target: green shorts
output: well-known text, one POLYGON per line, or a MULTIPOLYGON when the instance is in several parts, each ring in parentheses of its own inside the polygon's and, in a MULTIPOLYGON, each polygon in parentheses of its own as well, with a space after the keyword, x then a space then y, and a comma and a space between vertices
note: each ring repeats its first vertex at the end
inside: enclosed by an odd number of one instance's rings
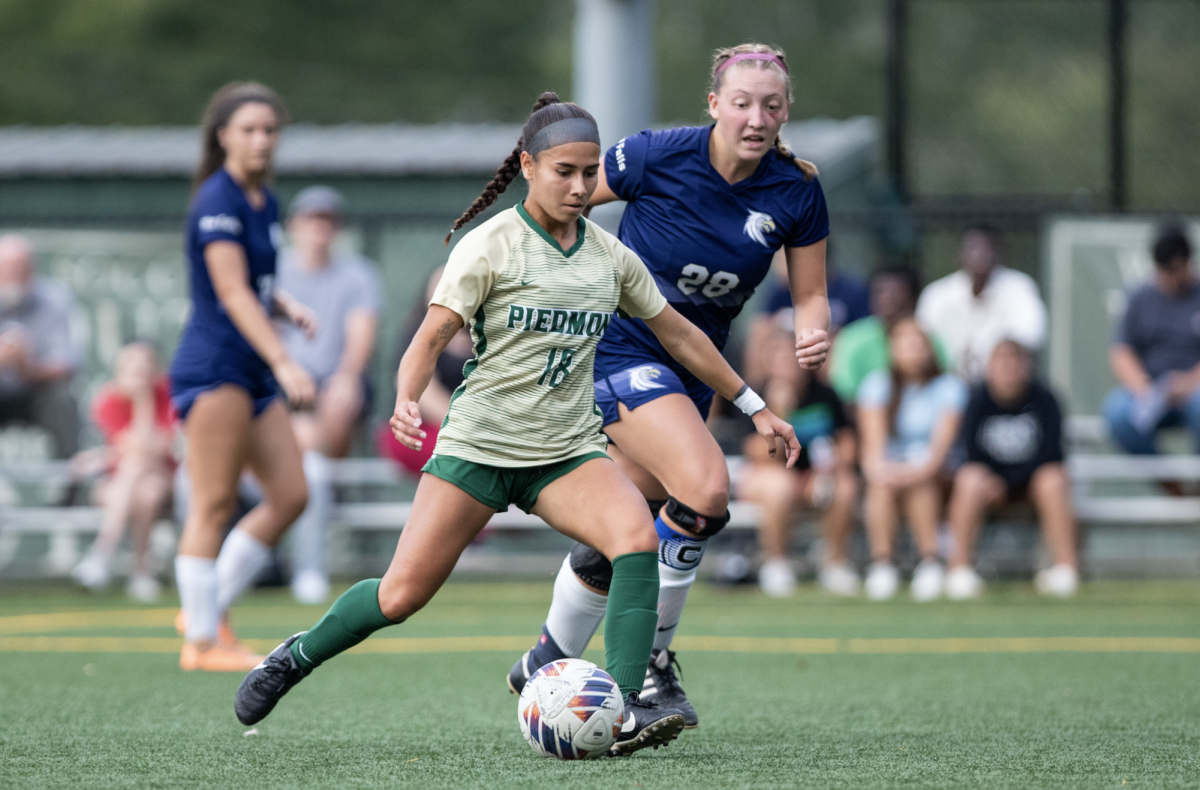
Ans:
POLYGON ((485 465, 449 456, 434 455, 424 466, 422 470, 454 485, 482 503, 499 511, 505 511, 511 503, 527 513, 531 512, 542 490, 551 483, 590 460, 609 457, 606 453, 594 451, 555 463, 528 467, 501 467, 485 465))

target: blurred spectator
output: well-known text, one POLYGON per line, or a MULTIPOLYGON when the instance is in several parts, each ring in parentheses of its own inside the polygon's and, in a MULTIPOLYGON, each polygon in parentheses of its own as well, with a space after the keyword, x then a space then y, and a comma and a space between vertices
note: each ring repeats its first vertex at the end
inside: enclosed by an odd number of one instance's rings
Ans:
POLYGON ((1184 425, 1193 435, 1200 453, 1200 288, 1191 266, 1191 245, 1182 226, 1169 226, 1161 229, 1153 249, 1156 270, 1154 282, 1141 287, 1130 296, 1125 314, 1117 328, 1115 342, 1110 352, 1110 364, 1119 384, 1107 397, 1103 408, 1112 436, 1126 452, 1137 454, 1155 454, 1155 435, 1160 428, 1184 425))
POLYGON ((998 232, 990 227, 979 226, 966 230, 959 251, 960 270, 928 285, 918 301, 916 315, 921 324, 944 342, 958 374, 967 381, 974 383, 981 380, 992 349, 1002 339, 1012 339, 1035 351, 1041 347, 1046 333, 1046 310, 1033 279, 1025 274, 1001 265, 1002 245, 998 232))
POLYGON ((295 599, 303 603, 321 603, 330 591, 325 565, 324 527, 334 498, 329 459, 347 456, 355 430, 369 411, 370 391, 366 375, 374 344, 382 287, 372 262, 334 246, 344 218, 344 201, 340 193, 330 187, 314 186, 301 191, 292 202, 288 227, 291 246, 280 253, 277 287, 314 311, 319 329, 310 340, 301 329, 289 323, 280 328, 289 355, 312 375, 319 389, 314 411, 292 413, 292 424, 301 450, 309 493, 308 506, 293 527, 294 554, 292 588, 295 599))
POLYGON ((858 392, 858 421, 863 471, 867 484, 865 517, 872 558, 865 585, 868 597, 877 600, 891 598, 898 589, 899 575, 892 562, 893 544, 901 510, 907 515, 914 542, 922 559, 914 573, 911 588, 913 598, 923 602, 940 596, 945 573, 937 557, 937 532, 942 500, 942 472, 951 447, 957 437, 967 393, 964 384, 955 376, 941 373, 930 339, 914 319, 900 319, 889 332, 891 370, 872 372, 864 381, 858 392))
MULTIPOLYGON (((912 316, 920 289, 920 280, 915 270, 904 266, 893 265, 880 268, 872 275, 869 286, 869 295, 871 315, 844 328, 834 340, 829 362, 831 384, 845 403, 853 404, 863 380, 872 372, 887 369, 889 364, 888 333, 898 320, 912 316)), ((945 352, 935 336, 932 341, 943 368, 946 362, 945 352)))
MULTIPOLYGON (((771 274, 767 277, 763 307, 751 325, 743 354, 745 379, 759 389, 765 379, 764 364, 758 351, 776 328, 794 332, 792 300, 787 278, 785 258, 780 250, 773 260, 771 274)), ((830 336, 836 338, 842 327, 870 316, 868 287, 858 276, 839 271, 827 265, 827 292, 830 309, 830 336)))
POLYGON ((855 437, 836 392, 795 363, 794 334, 777 329, 768 339, 764 354, 767 360, 769 378, 763 394, 770 409, 791 423, 802 446, 800 456, 792 470, 786 469, 782 459, 770 459, 765 443, 756 434, 746 437, 743 450, 747 464, 738 482, 738 497, 760 505, 759 537, 764 559, 758 578, 763 591, 774 598, 791 595, 796 579, 787 553, 790 530, 796 511, 805 506, 821 511, 826 552, 819 580, 826 589, 838 595, 857 595, 861 579, 847 560, 847 546, 852 528, 858 489, 855 437))
POLYGON ((0 427, 18 423, 37 425, 51 436, 54 458, 69 458, 79 449, 79 407, 69 389, 78 362, 70 327, 72 300, 67 291, 46 278, 36 276, 32 248, 29 241, 17 234, 0 235, 0 427))
POLYGON ((974 387, 963 419, 962 434, 966 444, 967 462, 957 471, 948 511, 954 542, 945 592, 951 599, 977 598, 983 591, 983 582, 970 563, 982 522, 989 509, 1021 500, 1033 501, 1054 565, 1038 574, 1036 584, 1040 592, 1066 597, 1075 593, 1078 583, 1074 542, 1076 532, 1069 481, 1064 465, 1062 415, 1058 400, 1034 376, 1031 352, 1015 341, 1005 339, 994 348, 986 372, 985 383, 974 387))
POLYGON ((123 346, 116 360, 113 380, 101 388, 92 404, 91 417, 105 438, 105 446, 78 454, 72 461, 73 470, 79 477, 101 473, 105 474, 95 491, 95 501, 104 508, 100 532, 89 551, 72 572, 75 581, 96 591, 108 586, 112 573, 112 558, 128 526, 135 560, 127 591, 132 598, 146 602, 157 600, 159 592, 157 569, 150 567, 148 555, 149 537, 155 522, 168 511, 175 463, 174 450, 175 416, 171 405, 168 385, 158 354, 152 345, 138 342, 123 346))
MULTIPOLYGON (((463 369, 466 363, 475 356, 469 330, 464 327, 456 333, 438 359, 430 382, 419 402, 423 429, 427 435, 421 450, 411 450, 397 441, 387 423, 379 427, 376 436, 377 448, 380 455, 391 458, 412 475, 419 476, 424 465, 433 454, 439 429, 448 411, 452 395, 464 379, 463 369)), ((403 355, 425 315, 427 306, 442 275, 442 268, 438 267, 430 276, 426 284, 423 301, 417 303, 410 312, 403 336, 398 346, 398 357, 403 355)))

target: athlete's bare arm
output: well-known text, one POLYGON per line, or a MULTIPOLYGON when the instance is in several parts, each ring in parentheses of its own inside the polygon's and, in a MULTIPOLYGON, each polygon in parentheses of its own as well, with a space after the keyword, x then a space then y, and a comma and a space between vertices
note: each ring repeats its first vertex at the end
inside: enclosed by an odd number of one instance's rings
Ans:
MULTIPOLYGON (((731 367, 707 336, 668 304, 656 317, 644 320, 668 352, 691 372, 728 401, 734 402, 745 383, 731 367)), ((778 418, 768 409, 764 408, 752 416, 757 430, 767 440, 770 456, 775 457, 777 438, 785 443, 788 469, 793 466, 798 457, 800 446, 792 427, 778 418)))
POLYGON ((433 375, 437 359, 464 323, 462 317, 451 309, 435 304, 430 307, 401 361, 397 376, 397 401, 390 425, 398 441, 411 449, 420 450, 426 433, 420 429, 421 421, 418 403, 433 375))
POLYGON ((215 241, 206 245, 204 252, 205 263, 217 297, 235 327, 271 369, 291 404, 302 408, 312 404, 315 397, 315 386, 310 376, 289 357, 283 344, 258 298, 248 284, 248 265, 243 247, 235 242, 215 241))
POLYGON ((830 313, 826 285, 825 261, 826 239, 812 245, 795 248, 786 248, 785 252, 790 290, 794 307, 794 322, 797 360, 801 367, 811 370, 819 368, 826 360, 830 347, 828 332, 830 313))

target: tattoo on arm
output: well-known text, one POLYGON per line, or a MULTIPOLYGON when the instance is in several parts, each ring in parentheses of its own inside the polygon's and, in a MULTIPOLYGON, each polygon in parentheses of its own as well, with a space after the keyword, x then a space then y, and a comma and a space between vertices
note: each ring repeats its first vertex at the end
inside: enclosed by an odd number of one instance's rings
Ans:
POLYGON ((455 332, 454 321, 451 319, 447 319, 444 323, 438 330, 437 334, 440 339, 446 339, 452 336, 455 332))

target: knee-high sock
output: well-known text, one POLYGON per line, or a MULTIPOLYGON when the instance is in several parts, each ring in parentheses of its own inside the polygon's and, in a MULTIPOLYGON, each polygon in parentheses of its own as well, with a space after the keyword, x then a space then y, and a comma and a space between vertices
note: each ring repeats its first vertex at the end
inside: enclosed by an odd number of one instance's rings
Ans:
POLYGON ((569 555, 564 561, 555 582, 553 598, 545 625, 550 636, 567 657, 580 657, 606 614, 608 598, 585 587, 572 570, 569 555))
POLYGON ((332 657, 360 643, 373 633, 395 623, 384 616, 378 601, 378 591, 382 579, 368 579, 357 583, 339 597, 317 624, 293 643, 290 649, 297 662, 306 669, 312 669, 332 657))
POLYGON ((218 582, 217 597, 217 608, 218 616, 223 616, 237 597, 252 583, 259 573, 270 561, 271 549, 248 533, 239 528, 234 528, 224 542, 216 563, 216 574, 218 582))
POLYGON ((666 649, 670 646, 681 617, 688 593, 696 577, 696 570, 678 570, 659 562, 658 568, 659 576, 659 592, 657 609, 658 621, 653 648, 658 649, 666 649))
POLYGON ((330 461, 325 455, 311 450, 303 454, 303 466, 309 493, 307 506, 292 528, 294 576, 310 570, 324 575, 325 567, 325 549, 324 545, 325 527, 333 497, 333 492, 330 461))
POLYGON ((620 555, 612 560, 613 574, 608 603, 605 629, 606 669, 620 688, 623 696, 643 688, 657 621, 657 614, 654 608, 658 593, 657 558, 655 552, 636 552, 620 555))
POLYGON ((218 624, 216 561, 209 558, 180 555, 175 558, 176 583, 180 594, 181 606, 186 616, 186 626, 185 639, 190 642, 197 641, 216 641, 218 624))

